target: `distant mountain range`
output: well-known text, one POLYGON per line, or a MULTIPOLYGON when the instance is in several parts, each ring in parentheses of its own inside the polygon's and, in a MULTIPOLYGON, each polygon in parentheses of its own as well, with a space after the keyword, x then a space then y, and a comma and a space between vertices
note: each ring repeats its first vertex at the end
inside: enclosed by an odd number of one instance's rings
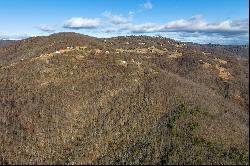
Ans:
POLYGON ((210 52, 214 54, 216 54, 220 56, 228 55, 232 56, 245 58, 249 58, 249 45, 225 45, 207 44, 193 44, 196 46, 202 51, 205 51, 210 52))
POLYGON ((147 164, 164 165, 205 164, 249 164, 249 51, 249 46, 240 46, 204 45, 179 42, 168 38, 143 36, 123 36, 111 38, 96 38, 75 33, 59 33, 49 36, 35 37, 9 43, 0 47, 0 164, 124 164, 128 165, 147 164))
POLYGON ((5 46, 6 46, 15 42, 17 41, 14 40, 0 40, 0 47, 5 46))

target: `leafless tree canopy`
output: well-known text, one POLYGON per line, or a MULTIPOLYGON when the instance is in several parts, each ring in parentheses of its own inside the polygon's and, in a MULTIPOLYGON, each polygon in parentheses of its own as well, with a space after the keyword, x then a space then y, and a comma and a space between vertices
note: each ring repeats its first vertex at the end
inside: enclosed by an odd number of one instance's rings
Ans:
POLYGON ((60 33, 45 37, 37 37, 15 42, 6 46, 0 47, 0 164, 165 164, 249 164, 248 152, 249 138, 249 73, 248 46, 219 46, 184 43, 161 37, 132 36, 103 39, 72 33, 60 33))

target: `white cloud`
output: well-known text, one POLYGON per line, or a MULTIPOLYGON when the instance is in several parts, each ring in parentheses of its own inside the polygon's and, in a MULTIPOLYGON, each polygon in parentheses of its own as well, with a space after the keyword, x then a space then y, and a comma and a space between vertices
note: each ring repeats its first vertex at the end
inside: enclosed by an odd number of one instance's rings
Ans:
POLYGON ((236 20, 230 21, 232 20, 227 20, 219 22, 209 23, 203 20, 202 16, 198 15, 192 17, 188 19, 183 19, 167 22, 169 23, 162 24, 150 23, 138 24, 133 24, 131 23, 127 25, 123 26, 123 29, 129 31, 133 33, 145 33, 166 32, 187 32, 191 33, 195 32, 204 33, 216 33, 225 36, 230 36, 244 34, 249 33, 248 29, 249 27, 249 23, 248 19, 236 20))
POLYGON ((147 23, 143 24, 137 24, 139 25, 133 24, 129 24, 125 26, 124 25, 124 29, 128 30, 133 33, 147 33, 160 31, 162 28, 163 27, 159 25, 154 23, 147 23))
POLYGON ((235 32, 233 33, 242 32, 248 32, 249 23, 248 20, 245 19, 241 20, 234 20, 236 21, 226 20, 221 22, 209 23, 203 20, 202 16, 198 15, 199 16, 194 16, 189 19, 183 19, 172 21, 166 24, 162 30, 165 31, 188 31, 193 32, 197 31, 200 32, 204 32, 209 33, 207 32, 216 33, 224 33, 235 32))
POLYGON ((36 36, 37 35, 27 34, 23 34, 9 35, 0 33, 0 40, 19 40, 26 39, 27 38, 36 36))
POLYGON ((64 28, 73 29, 90 29, 97 28, 100 24, 100 20, 98 19, 91 19, 78 17, 74 17, 70 19, 65 21, 64 26, 64 28))
POLYGON ((132 21, 133 15, 135 13, 129 12, 129 16, 128 18, 124 18, 124 17, 118 15, 114 15, 110 12, 105 11, 103 15, 109 20, 107 21, 113 24, 116 24, 117 25, 130 23, 132 21))
POLYGON ((55 29, 50 27, 47 25, 41 25, 36 27, 38 28, 38 29, 44 32, 49 33, 55 32, 55 29))
POLYGON ((207 24, 202 21, 202 17, 199 15, 195 16, 194 16, 187 20, 183 19, 172 21, 166 24, 168 25, 165 26, 166 30, 167 28, 169 29, 173 28, 174 29, 191 28, 189 27, 195 28, 199 28, 205 26, 207 26, 205 25, 207 24))
POLYGON ((143 8, 146 10, 150 10, 154 7, 153 6, 151 2, 145 2, 147 3, 143 4, 143 8))

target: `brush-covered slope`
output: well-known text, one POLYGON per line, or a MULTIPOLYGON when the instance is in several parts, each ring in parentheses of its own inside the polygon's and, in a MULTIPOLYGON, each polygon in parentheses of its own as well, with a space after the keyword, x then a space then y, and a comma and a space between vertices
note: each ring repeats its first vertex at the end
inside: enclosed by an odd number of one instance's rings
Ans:
POLYGON ((68 46, 83 45, 87 45, 90 47, 100 47, 102 46, 97 44, 97 39, 96 39, 92 37, 75 33, 71 32, 72 33, 59 33, 51 35, 47 37, 46 36, 34 37, 18 41, 10 45, 0 48, 0 58, 1 62, 0 63, 4 63, 17 60, 24 59, 36 56, 38 56, 42 54, 54 52, 57 50, 61 48, 65 48, 68 46))
MULTIPOLYGON (((132 37, 134 44, 132 44, 131 38, 113 39, 104 39, 84 38, 80 35, 78 40, 86 40, 86 43, 67 43, 61 47, 51 49, 52 53, 46 52, 40 55, 30 49, 32 56, 27 56, 24 60, 13 59, 4 63, 0 68, 0 164, 248 164, 249 121, 248 66, 248 61, 237 59, 233 57, 222 57, 193 50, 185 45, 176 42, 172 43, 160 38, 132 37), (53 53, 56 49, 62 49, 72 44, 75 47, 60 54, 53 53), (84 45, 84 49, 77 48, 78 44, 84 45), (97 45, 91 45, 90 41, 94 41, 97 45), (133 48, 136 42, 139 45, 133 48)), ((42 39, 47 41, 54 36, 42 39)), ((73 34, 62 34, 70 37, 73 34)), ((42 47, 47 48, 47 44, 42 47)))

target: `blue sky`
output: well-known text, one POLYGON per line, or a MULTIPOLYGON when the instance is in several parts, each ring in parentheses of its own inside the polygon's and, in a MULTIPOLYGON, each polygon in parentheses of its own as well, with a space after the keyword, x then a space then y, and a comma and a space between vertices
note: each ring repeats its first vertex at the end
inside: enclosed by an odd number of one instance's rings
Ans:
POLYGON ((72 31, 98 37, 108 37, 122 35, 160 35, 178 40, 202 43, 237 44, 244 44, 248 43, 249 31, 248 32, 249 22, 249 0, 93 0, 89 1, 85 0, 2 0, 0 3, 0 39, 22 39, 30 36, 47 35, 58 32, 67 32, 72 31))

